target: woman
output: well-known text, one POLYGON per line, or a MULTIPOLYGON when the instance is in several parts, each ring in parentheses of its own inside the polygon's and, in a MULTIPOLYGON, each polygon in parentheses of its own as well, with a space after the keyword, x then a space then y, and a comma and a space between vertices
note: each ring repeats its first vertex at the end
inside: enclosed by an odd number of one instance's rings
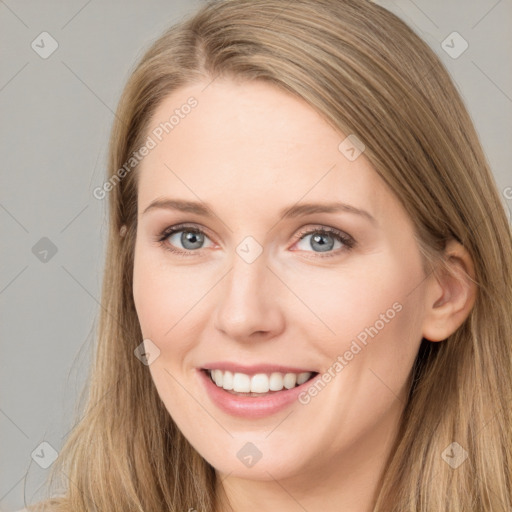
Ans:
POLYGON ((353 512, 504 511, 512 509, 512 415, 512 239, 496 186, 467 111, 440 60, 400 19, 382 8, 364 0, 223 0, 203 6, 194 16, 169 29, 144 55, 123 92, 112 133, 108 178, 94 195, 109 197, 110 226, 97 350, 87 407, 52 468, 52 479, 59 476, 66 492, 46 503, 51 511, 163 511, 341 510, 353 512))

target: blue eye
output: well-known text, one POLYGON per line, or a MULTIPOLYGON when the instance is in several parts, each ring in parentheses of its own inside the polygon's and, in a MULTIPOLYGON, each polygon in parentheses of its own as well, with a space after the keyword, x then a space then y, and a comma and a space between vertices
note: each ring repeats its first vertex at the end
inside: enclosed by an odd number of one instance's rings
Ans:
POLYGON ((355 245, 355 240, 348 235, 336 229, 321 227, 319 228, 307 230, 298 234, 300 243, 308 237, 311 237, 309 241, 306 245, 306 249, 302 248, 300 250, 306 250, 310 247, 319 249, 312 252, 327 253, 324 255, 319 256, 321 257, 326 257, 338 255, 340 250, 332 251, 336 241, 342 246, 337 248, 343 251, 352 249, 355 245))
POLYGON ((175 226, 168 228, 162 232, 158 241, 161 242, 164 248, 169 251, 184 255, 190 255, 198 249, 201 249, 205 239, 208 238, 202 230, 198 228, 190 226, 175 226), (185 250, 173 247, 177 240, 168 243, 172 237, 178 238, 180 244, 181 243, 185 250), (179 237, 175 236, 181 233, 179 237))
MULTIPOLYGON (((308 248, 315 249, 311 252, 317 253, 321 257, 337 256, 340 252, 351 250, 355 245, 355 240, 350 236, 334 228, 319 227, 298 233, 295 237, 299 243, 311 236, 309 243, 299 249, 308 252, 308 248), (334 248, 336 241, 342 247, 334 248)), ((204 247, 205 240, 210 240, 203 230, 194 226, 186 225, 179 225, 166 228, 163 232, 159 234, 157 241, 167 250, 174 253, 185 256, 192 256, 204 247), (176 243, 182 244, 183 249, 177 248, 176 243)))

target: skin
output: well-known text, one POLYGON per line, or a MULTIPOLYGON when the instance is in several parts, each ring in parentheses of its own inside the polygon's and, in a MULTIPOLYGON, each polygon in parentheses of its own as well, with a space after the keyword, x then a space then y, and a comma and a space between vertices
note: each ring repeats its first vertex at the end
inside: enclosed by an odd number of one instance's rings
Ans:
MULTIPOLYGON (((133 281, 134 299, 143 335, 157 346, 161 353, 149 367, 155 386, 170 415, 194 447, 218 472, 219 511, 228 510, 228 498, 234 511, 286 511, 312 510, 358 512, 370 511, 405 401, 409 375, 422 338, 441 342, 465 320, 474 302, 475 289, 467 275, 472 273, 471 259, 461 246, 452 242, 446 248, 455 276, 424 275, 411 219, 363 154, 351 162, 337 148, 346 137, 327 124, 307 103, 263 82, 242 83, 217 79, 206 88, 207 81, 176 90, 160 104, 149 126, 155 127, 194 95, 199 104, 144 158, 139 169, 138 220, 133 281), (204 392, 195 369, 211 361, 235 361, 244 364, 275 363, 325 372, 365 328, 373 325, 396 302, 403 307, 306 406, 298 402, 275 415, 251 420, 236 418, 219 410, 204 392), (203 245, 186 256, 167 251, 157 239, 165 228, 182 223, 192 224, 206 231, 203 245), (374 223, 360 215, 344 212, 314 214, 282 220, 278 212, 287 206, 307 202, 323 203, 339 200, 371 213, 374 223), (213 218, 161 208, 142 213, 152 201, 166 197, 209 203, 214 214, 213 218), (351 250, 327 234, 325 241, 336 245, 322 253, 309 234, 299 241, 296 234, 321 227, 335 228, 351 236, 357 243, 351 250), (252 264, 239 257, 235 248, 249 235, 264 249, 252 264), (249 469, 235 454, 250 440, 262 453, 262 458, 249 469)), ((163 242, 184 252, 179 232, 163 242)))

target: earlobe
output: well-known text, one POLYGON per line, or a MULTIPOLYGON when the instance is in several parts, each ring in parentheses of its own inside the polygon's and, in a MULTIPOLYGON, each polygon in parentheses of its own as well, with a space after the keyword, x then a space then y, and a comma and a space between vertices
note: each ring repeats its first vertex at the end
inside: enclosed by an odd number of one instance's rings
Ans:
POLYGON ((469 253, 459 242, 452 240, 447 245, 445 251, 445 258, 448 269, 440 265, 438 271, 432 274, 428 280, 425 298, 425 310, 423 328, 423 338, 432 341, 443 341, 459 328, 469 315, 476 299, 477 289, 473 262, 469 253))

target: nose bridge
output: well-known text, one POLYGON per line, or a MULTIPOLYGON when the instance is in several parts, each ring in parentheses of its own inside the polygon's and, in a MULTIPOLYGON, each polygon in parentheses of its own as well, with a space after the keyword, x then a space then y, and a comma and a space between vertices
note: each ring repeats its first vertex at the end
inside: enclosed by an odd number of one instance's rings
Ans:
POLYGON ((282 312, 279 308, 273 288, 272 282, 275 278, 268 266, 266 255, 262 252, 256 254, 256 248, 248 240, 247 245, 243 242, 237 248, 232 260, 231 270, 226 277, 221 287, 221 294, 216 312, 216 327, 230 337, 241 339, 247 338, 254 332, 268 332, 278 330, 282 323, 282 312))

